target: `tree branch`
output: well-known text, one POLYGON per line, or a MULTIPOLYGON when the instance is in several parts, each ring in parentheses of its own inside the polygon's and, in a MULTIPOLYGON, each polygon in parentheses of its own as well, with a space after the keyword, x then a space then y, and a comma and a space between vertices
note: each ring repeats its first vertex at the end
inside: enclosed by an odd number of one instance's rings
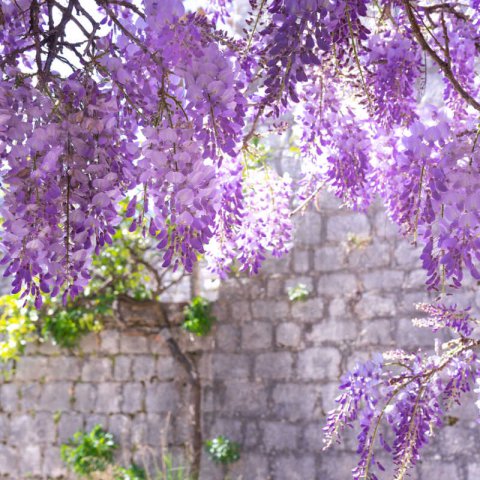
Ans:
POLYGON ((453 87, 465 101, 469 105, 478 111, 480 111, 480 103, 471 96, 462 86, 456 78, 448 62, 441 58, 432 48, 426 40, 422 33, 421 29, 415 17, 415 14, 409 0, 402 0, 404 6, 414 35, 421 47, 433 60, 440 68, 453 87))

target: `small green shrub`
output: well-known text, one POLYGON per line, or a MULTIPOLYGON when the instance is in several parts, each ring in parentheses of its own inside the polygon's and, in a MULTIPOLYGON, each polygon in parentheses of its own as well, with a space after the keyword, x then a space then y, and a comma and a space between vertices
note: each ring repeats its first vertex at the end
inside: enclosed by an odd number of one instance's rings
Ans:
POLYGON ((229 465, 239 460, 240 458, 240 448, 239 444, 228 439, 222 436, 217 437, 212 439, 205 442, 205 448, 208 454, 213 461, 217 463, 225 465, 229 465))
MULTIPOLYGON (((89 433, 81 432, 77 432, 69 442, 61 446, 61 459, 78 475, 89 478, 92 473, 105 471, 113 462, 114 458, 114 452, 118 447, 112 435, 104 430, 100 425, 96 425, 89 433)), ((132 480, 136 480, 134 476, 132 480)))
POLYGON ((288 293, 288 297, 291 302, 302 301, 306 300, 308 297, 310 293, 306 285, 301 283, 298 284, 292 287, 288 288, 287 293, 288 293))
POLYGON ((147 480, 146 473, 144 469, 134 464, 132 464, 129 468, 115 467, 114 480, 147 480))
POLYGON ((211 312, 211 303, 207 300, 201 297, 195 297, 188 306, 185 306, 183 328, 188 331, 198 336, 204 336, 209 333, 216 319, 211 312))

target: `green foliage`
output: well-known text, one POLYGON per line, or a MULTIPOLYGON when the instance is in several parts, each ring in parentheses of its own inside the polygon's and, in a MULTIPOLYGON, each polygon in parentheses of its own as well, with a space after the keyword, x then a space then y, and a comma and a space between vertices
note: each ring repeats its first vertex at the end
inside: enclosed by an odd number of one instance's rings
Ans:
POLYGON ((38 316, 36 312, 26 306, 23 306, 23 302, 19 299, 19 295, 5 295, 0 298, 0 308, 1 312, 0 319, 0 337, 3 341, 0 341, 0 359, 6 361, 13 359, 16 360, 24 351, 27 344, 33 341, 37 338, 36 323, 38 316))
POLYGON ((114 480, 147 480, 146 473, 144 469, 134 464, 132 464, 129 468, 115 467, 114 472, 114 480))
POLYGON ((77 432, 69 442, 61 446, 61 456, 63 461, 77 474, 84 477, 90 478, 92 473, 105 471, 113 462, 114 458, 114 452, 118 447, 111 434, 103 430, 100 425, 96 425, 88 434, 84 432, 77 432))
POLYGON ((223 436, 218 436, 218 437, 205 441, 205 448, 208 454, 213 461, 217 463, 225 465, 229 465, 239 460, 240 458, 240 448, 239 444, 228 439, 223 436))
POLYGON ((129 224, 125 219, 113 237, 112 245, 105 247, 100 256, 94 256, 92 266, 92 277, 84 292, 73 300, 69 299, 65 306, 60 297, 52 298, 45 294, 43 309, 37 310, 30 300, 26 302, 17 295, 7 295, 0 297, 0 360, 6 361, 19 358, 28 342, 49 340, 62 348, 74 348, 82 337, 92 331, 99 331, 105 318, 112 316, 115 299, 123 295, 138 300, 155 299, 159 291, 159 278, 147 257, 155 250, 146 238, 139 232, 128 232, 129 224))
POLYGON ((184 321, 182 325, 184 329, 198 336, 204 336, 209 333, 216 319, 211 312, 211 303, 206 299, 196 296, 189 305, 185 307, 184 314, 184 321))
POLYGON ((310 293, 306 285, 301 283, 298 284, 292 287, 288 288, 287 292, 289 300, 292 302, 301 301, 303 301, 307 299, 310 293))

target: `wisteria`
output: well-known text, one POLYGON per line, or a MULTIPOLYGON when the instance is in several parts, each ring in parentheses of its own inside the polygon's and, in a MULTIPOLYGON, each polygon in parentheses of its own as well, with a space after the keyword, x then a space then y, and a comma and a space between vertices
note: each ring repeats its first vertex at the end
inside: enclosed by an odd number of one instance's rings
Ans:
MULTIPOLYGON (((478 0, 464 2, 340 0, 250 0, 245 25, 233 25, 233 0, 210 0, 193 12, 180 0, 7 0, 0 3, 0 145, 3 223, 0 244, 5 276, 11 278, 12 291, 33 299, 39 309, 44 295, 75 297, 88 284, 91 256, 110 243, 120 221, 121 204, 126 204, 131 230, 154 237, 165 267, 192 269, 200 257, 222 278, 234 271, 257 273, 266 257, 287 253, 292 235, 291 215, 301 213, 323 188, 333 192, 348 208, 365 209, 377 198, 405 237, 423 246, 421 260, 427 273, 427 288, 443 295, 461 287, 466 275, 480 280, 479 82, 480 8, 478 0), (265 132, 280 133, 290 120, 299 148, 299 176, 293 180, 260 163, 244 161, 265 132)), ((376 359, 352 372, 344 383, 344 397, 327 427, 331 438, 346 424, 360 420, 359 463, 354 478, 376 478, 372 467, 382 468, 373 452, 379 442, 392 454, 398 479, 415 463, 432 427, 439 424, 445 404, 470 388, 476 373, 474 325, 470 311, 439 305, 422 308, 430 317, 416 322, 421 327, 452 329, 460 337, 437 355, 394 353, 392 361, 376 359), (394 441, 382 437, 375 426, 385 421, 392 427, 394 441)))
MULTIPOLYGON (((473 390, 478 373, 479 363, 477 352, 480 340, 461 335, 443 344, 438 351, 430 355, 422 353, 413 354, 398 350, 387 352, 374 359, 358 365, 342 379, 340 388, 343 392, 336 400, 338 407, 330 412, 324 429, 326 447, 337 441, 345 427, 358 425, 357 449, 360 459, 357 467, 353 469, 353 479, 382 479, 382 472, 388 471, 388 478, 403 479, 420 458, 421 449, 428 444, 436 428, 442 425, 447 411, 461 399, 462 395, 473 390), (390 457, 391 463, 384 465, 382 451, 390 457)), ((421 324, 435 329, 447 328, 460 333, 472 333, 467 326, 469 319, 467 312, 455 312, 454 308, 441 305, 421 305, 420 309, 430 315, 421 324)))

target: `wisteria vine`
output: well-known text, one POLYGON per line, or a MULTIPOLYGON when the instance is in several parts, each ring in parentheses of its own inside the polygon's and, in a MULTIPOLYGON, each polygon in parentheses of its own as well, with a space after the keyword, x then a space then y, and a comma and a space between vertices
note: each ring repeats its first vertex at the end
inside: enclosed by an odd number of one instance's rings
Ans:
MULTIPOLYGON (((236 31, 232 26, 233 0, 212 0, 195 11, 189 11, 181 0, 7 0, 0 3, 0 147, 2 196, 0 210, 3 219, 0 245, 5 274, 12 278, 12 292, 31 298, 40 309, 43 295, 76 297, 88 282, 92 254, 111 242, 120 221, 120 201, 127 199, 130 229, 154 237, 165 267, 191 269, 203 257, 211 269, 224 277, 232 268, 255 274, 268 254, 278 256, 288 251, 292 234, 291 215, 302 211, 321 189, 328 189, 353 209, 365 210, 374 198, 381 198, 391 219, 408 238, 423 245, 421 259, 427 272, 427 288, 440 292, 460 288, 466 273, 480 280, 479 182, 480 44, 480 3, 425 0, 250 0, 246 23, 236 31), (264 164, 245 161, 264 132, 281 131, 286 120, 293 117, 299 145, 301 177, 295 183, 264 164)), ((444 404, 470 388, 477 372, 470 313, 445 306, 430 306, 425 327, 454 329, 460 337, 435 356, 412 355, 400 352, 367 363, 347 376, 339 408, 329 419, 327 431, 332 440, 342 426, 360 419, 359 451, 361 459, 353 477, 374 479, 373 467, 381 467, 372 450, 378 439, 392 455, 399 480, 416 460, 432 425, 439 425, 444 404), (377 434, 377 425, 386 420, 394 434, 393 444, 377 434)))

